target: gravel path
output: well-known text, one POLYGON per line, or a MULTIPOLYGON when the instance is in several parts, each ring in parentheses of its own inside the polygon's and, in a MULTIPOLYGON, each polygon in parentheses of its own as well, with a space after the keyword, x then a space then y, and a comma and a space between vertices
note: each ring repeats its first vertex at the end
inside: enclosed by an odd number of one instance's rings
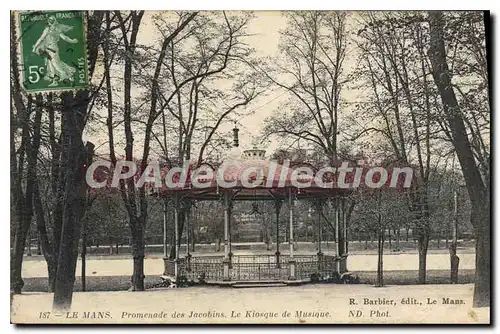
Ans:
MULTIPOLYGON (((117 258, 111 259, 104 257, 92 257, 86 261, 86 266, 87 276, 91 277, 104 276, 126 276, 132 274, 132 258, 117 258)), ((384 256, 384 271, 405 270, 418 270, 418 254, 388 254, 384 256)), ((377 255, 359 254, 354 254, 349 256, 348 261, 348 269, 355 272, 362 271, 377 271, 377 255)), ((38 260, 23 261, 23 278, 42 277, 47 277, 47 267, 43 257, 37 257, 38 260)), ((428 254, 427 259, 427 270, 448 270, 450 266, 450 262, 449 255, 445 253, 428 254)), ((164 267, 161 255, 152 255, 145 259, 145 275, 159 276, 163 273, 164 267)), ((465 254, 459 254, 460 260, 460 269, 475 269, 475 255, 470 253, 465 254)), ((77 265, 77 277, 81 272, 81 262, 79 261, 77 265)))

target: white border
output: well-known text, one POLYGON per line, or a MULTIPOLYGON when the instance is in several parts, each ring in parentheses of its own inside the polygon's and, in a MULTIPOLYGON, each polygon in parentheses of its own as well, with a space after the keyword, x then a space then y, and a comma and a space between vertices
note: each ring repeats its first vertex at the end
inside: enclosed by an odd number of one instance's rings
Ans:
POLYGON ((294 10, 305 9, 330 10, 334 9, 339 10, 420 10, 424 9, 457 10, 483 10, 490 9, 496 2, 487 0, 465 1, 448 0, 436 1, 429 0, 411 1, 391 0, 369 1, 354 0, 344 1, 335 1, 315 0, 301 1, 291 0, 287 1, 283 0, 256 0, 250 1, 232 0, 213 0, 209 1, 203 0, 170 1, 166 2, 148 0, 139 2, 131 0, 117 1, 101 1, 91 0, 83 2, 53 1, 35 1, 32 0, 21 3, 16 3, 17 9, 43 10, 53 9, 55 10, 66 9, 148 9, 153 10, 164 9, 178 10, 182 9, 229 10, 240 10, 244 9, 259 10, 294 10))

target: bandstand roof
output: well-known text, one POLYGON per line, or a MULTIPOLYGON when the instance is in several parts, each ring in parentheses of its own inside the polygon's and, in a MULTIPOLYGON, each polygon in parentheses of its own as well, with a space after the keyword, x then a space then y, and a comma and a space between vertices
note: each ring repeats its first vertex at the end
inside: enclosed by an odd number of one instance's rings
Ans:
MULTIPOLYGON (((290 192, 298 198, 339 197, 351 193, 354 189, 345 189, 337 187, 336 182, 331 176, 326 173, 323 178, 323 183, 333 182, 331 187, 320 186, 312 175, 300 174, 300 169, 293 175, 294 171, 301 167, 308 167, 314 171, 319 169, 307 163, 294 163, 289 166, 265 159, 261 154, 254 154, 247 149, 242 158, 233 159, 227 159, 217 170, 208 164, 204 165, 205 170, 213 170, 213 175, 206 175, 198 174, 198 182, 203 187, 197 187, 191 183, 191 178, 194 168, 187 171, 186 180, 182 186, 164 187, 154 192, 161 197, 170 197, 177 193, 188 199, 199 200, 218 200, 224 191, 232 191, 232 199, 237 201, 248 200, 273 200, 286 198, 290 192), (257 179, 257 169, 262 173, 262 180, 257 187, 251 188, 244 185, 257 179), (223 169, 223 177, 218 180, 216 173, 223 169), (310 182, 307 187, 296 187, 297 183, 303 184, 310 182), (221 179, 227 184, 232 186, 221 185, 221 179), (297 182, 292 182, 292 177, 296 178, 297 182)), ((173 173, 173 181, 179 180, 182 172, 173 173)), ((168 173, 169 169, 162 169, 162 178, 168 173)))

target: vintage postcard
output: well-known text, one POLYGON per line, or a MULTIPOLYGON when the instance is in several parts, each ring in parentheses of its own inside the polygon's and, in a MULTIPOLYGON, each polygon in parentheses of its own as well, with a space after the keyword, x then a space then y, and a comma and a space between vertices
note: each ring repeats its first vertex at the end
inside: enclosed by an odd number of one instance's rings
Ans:
POLYGON ((23 324, 490 324, 491 231, 490 202, 491 27, 489 11, 153 11, 133 10, 95 11, 11 11, 10 156, 11 323, 23 324))

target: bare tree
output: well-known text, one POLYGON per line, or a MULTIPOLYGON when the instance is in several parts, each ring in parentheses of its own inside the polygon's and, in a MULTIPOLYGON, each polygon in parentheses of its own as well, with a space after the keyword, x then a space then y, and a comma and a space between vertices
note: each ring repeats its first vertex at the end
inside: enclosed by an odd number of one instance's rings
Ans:
POLYGON ((429 12, 430 38, 430 47, 428 53, 432 66, 434 80, 440 94, 444 111, 445 120, 449 127, 453 144, 459 161, 472 205, 471 220, 476 232, 476 274, 473 303, 475 307, 490 307, 490 249, 491 245, 490 236, 490 211, 489 170, 483 179, 468 136, 463 114, 459 105, 452 83, 445 45, 444 37, 446 20, 442 12, 429 12))
POLYGON ((341 92, 346 79, 343 70, 343 65, 346 55, 347 39, 346 32, 346 20, 347 14, 343 12, 330 12, 308 11, 287 13, 288 25, 285 30, 281 32, 280 51, 280 59, 273 59, 273 65, 262 70, 276 86, 288 93, 289 98, 285 107, 269 119, 264 130, 264 135, 280 135, 297 140, 303 140, 311 146, 320 148, 332 163, 337 159, 338 127, 341 92))
MULTIPOLYGON (((184 64, 176 63, 175 52, 175 47, 177 40, 182 40, 195 33, 190 28, 186 34, 182 33, 198 13, 180 13, 178 24, 165 35, 164 33, 160 51, 154 57, 152 77, 145 71, 137 82, 147 89, 145 100, 149 106, 145 114, 140 116, 147 121, 138 121, 142 109, 132 114, 132 101, 131 94, 133 65, 139 55, 136 40, 143 12, 132 12, 130 33, 120 12, 116 12, 124 39, 124 48, 126 52, 124 78, 124 126, 126 141, 126 148, 125 157, 127 161, 133 161, 133 123, 144 125, 144 138, 140 170, 145 171, 151 151, 152 140, 156 138, 159 145, 163 144, 163 152, 168 153, 165 143, 159 140, 153 129, 159 116, 167 110, 171 116, 178 117, 180 131, 179 136, 179 158, 188 158, 191 151, 191 138, 196 127, 197 113, 200 108, 200 99, 205 78, 221 73, 226 69, 231 59, 233 48, 240 45, 236 38, 241 27, 234 27, 224 13, 226 29, 222 38, 214 49, 209 45, 197 52, 202 52, 198 65, 194 67, 184 65, 182 75, 178 75, 177 69, 184 64), (185 105, 183 93, 184 86, 189 87, 190 95, 187 104, 190 111, 186 118, 181 112, 185 105), (165 75, 165 70, 171 71, 165 75), (178 114, 174 111, 177 106, 178 114), (179 101, 176 106, 174 100, 179 101)), ((146 192, 144 188, 135 189, 134 179, 120 182, 121 194, 128 212, 133 244, 134 272, 132 279, 132 290, 144 290, 144 276, 143 272, 144 250, 144 230, 147 217, 147 209, 146 192)), ((251 93, 243 97, 243 101, 229 107, 216 124, 218 126, 225 116, 240 106, 247 104, 255 96, 251 93)), ((113 128, 108 126, 109 143, 114 142, 113 128)), ((112 163, 116 164, 115 149, 111 148, 112 163)), ((108 122, 113 123, 112 113, 108 113, 108 122)), ((202 27, 194 25, 200 33, 202 27)))
MULTIPOLYGON (((163 83, 163 87, 172 87, 173 92, 162 90, 161 95, 165 104, 161 115, 163 122, 153 129, 152 135, 156 141, 169 166, 176 165, 191 160, 198 166, 206 162, 206 157, 211 155, 219 142, 218 132, 222 125, 233 119, 242 116, 247 105, 263 92, 266 83, 260 74, 247 64, 253 57, 252 51, 243 41, 248 23, 253 16, 239 13, 232 16, 223 12, 196 16, 191 26, 170 43, 167 49, 167 62, 163 83), (167 134, 175 133, 175 141, 167 140, 167 134)), ((171 31, 175 28, 160 17, 156 21, 159 27, 167 27, 163 30, 171 31)), ((184 209, 190 209, 190 205, 182 206, 180 214, 180 231, 184 230, 184 209)), ((171 249, 170 256, 175 257, 175 245, 171 249)), ((178 20, 182 20, 182 12, 178 20)))
MULTIPOLYGON (((165 121, 166 116, 177 120, 179 144, 176 160, 189 159, 192 151, 192 140, 198 129, 199 113, 203 112, 214 111, 216 98, 222 101, 237 101, 232 105, 225 105, 226 109, 217 118, 200 150, 198 161, 202 160, 204 150, 219 126, 227 116, 238 108, 247 104, 257 96, 258 92, 255 88, 254 81, 241 79, 234 90, 240 95, 230 96, 216 91, 209 85, 212 78, 220 79, 229 64, 241 57, 242 53, 235 53, 241 46, 239 39, 247 20, 230 19, 223 13, 223 24, 209 30, 208 26, 215 24, 207 17, 194 21, 198 13, 180 13, 178 22, 174 26, 159 26, 159 31, 165 31, 159 52, 141 46, 143 52, 139 52, 136 40, 143 12, 131 12, 130 33, 120 12, 116 12, 124 40, 124 47, 126 55, 124 62, 124 126, 126 142, 125 159, 133 162, 133 132, 143 130, 144 138, 140 171, 145 170, 150 156, 153 143, 159 144, 168 161, 170 161, 166 138, 166 125, 174 123, 165 121), (147 110, 138 109, 132 113, 131 89, 132 85, 132 71, 134 66, 142 75, 134 82, 146 89, 147 93, 138 100, 140 106, 149 105, 147 110), (163 142, 155 131, 156 119, 162 115, 163 142), (196 43, 195 49, 187 52, 189 43, 182 45, 185 40, 192 37, 196 43), (139 58, 143 63, 152 64, 152 71, 147 70, 147 66, 137 67, 139 58)), ((121 194, 128 212, 132 235, 134 263, 134 273, 132 279, 132 290, 143 290, 144 230, 147 218, 146 192, 144 188, 135 189, 133 178, 120 183, 121 194)), ((114 146, 113 118, 111 94, 108 94, 108 132, 110 147, 110 156, 113 164, 117 164, 114 146)), ((156 22, 161 25, 161 16, 156 22)))
POLYGON ((15 293, 20 293, 24 283, 21 276, 24 250, 27 236, 30 227, 33 214, 33 192, 40 142, 41 112, 41 95, 37 96, 35 102, 31 96, 24 98, 20 85, 16 51, 17 43, 16 39, 14 14, 11 14, 11 110, 10 114, 11 120, 10 148, 11 160, 10 172, 11 180, 11 193, 15 223, 14 247, 11 251, 11 290, 15 293), (16 145, 17 129, 21 129, 20 142, 16 145), (31 115, 35 111, 35 118, 31 124, 31 115))
POLYGON ((429 179, 431 168, 431 152, 436 143, 443 142, 436 134, 440 131, 435 115, 440 111, 432 102, 437 95, 429 83, 430 69, 424 48, 429 36, 421 25, 421 13, 368 13, 361 19, 361 28, 358 32, 359 39, 357 44, 361 52, 362 65, 358 73, 372 92, 367 104, 363 104, 361 112, 367 120, 353 139, 357 139, 369 133, 370 138, 364 137, 372 143, 374 136, 382 139, 386 149, 391 151, 395 161, 416 167, 418 177, 412 185, 413 190, 409 195, 409 205, 414 215, 413 229, 418 240, 419 260, 419 283, 426 283, 426 259, 431 230, 429 216, 429 179))
MULTIPOLYGON (((16 60, 15 47, 18 41, 13 30, 11 38, 13 48, 12 71, 13 103, 21 121, 12 120, 15 126, 21 124, 24 128, 18 153, 15 148, 17 130, 11 134, 13 153, 11 173, 15 174, 14 180, 19 180, 20 172, 26 170, 26 187, 24 193, 17 183, 12 186, 17 204, 24 202, 23 223, 18 226, 14 249, 16 254, 12 265, 14 289, 18 293, 22 287, 21 273, 22 255, 19 251, 26 241, 25 233, 29 227, 34 212, 37 220, 37 227, 49 271, 49 290, 54 290, 54 308, 63 309, 70 307, 74 280, 81 218, 86 207, 86 185, 84 175, 92 145, 88 143, 87 147, 82 141, 82 133, 93 98, 89 90, 76 93, 62 93, 55 105, 52 94, 45 99, 39 94, 35 99, 23 96, 20 89, 18 74, 19 69, 16 60), (44 201, 40 191, 42 173, 47 169, 40 162, 46 162, 48 148, 53 156, 51 170, 51 176, 57 176, 51 180, 55 206, 53 234, 47 233, 46 219, 47 213, 43 208, 44 201), (56 140, 54 108, 61 108, 61 135, 56 140), (45 110, 49 119, 49 130, 44 125, 45 110), (47 130, 50 140, 45 140, 47 130), (30 120, 33 110, 34 118, 30 120)), ((94 12, 88 17, 89 27, 88 46, 90 63, 88 68, 91 76, 93 72, 96 58, 96 51, 99 41, 101 12, 94 12)))

